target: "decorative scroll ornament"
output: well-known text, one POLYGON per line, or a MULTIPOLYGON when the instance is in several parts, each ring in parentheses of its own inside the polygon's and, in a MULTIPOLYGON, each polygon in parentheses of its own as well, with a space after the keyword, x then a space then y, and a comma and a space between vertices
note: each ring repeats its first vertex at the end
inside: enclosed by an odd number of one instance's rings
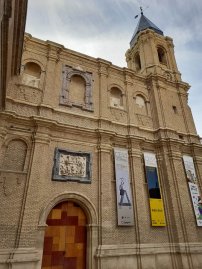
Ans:
POLYGON ((173 80, 172 75, 170 72, 166 71, 165 71, 163 75, 164 75, 164 76, 168 81, 172 81, 173 80))

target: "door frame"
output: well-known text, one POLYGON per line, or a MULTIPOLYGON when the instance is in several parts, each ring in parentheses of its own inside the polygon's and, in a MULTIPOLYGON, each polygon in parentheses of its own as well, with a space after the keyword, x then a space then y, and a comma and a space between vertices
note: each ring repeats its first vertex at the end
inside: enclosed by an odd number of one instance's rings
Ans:
POLYGON ((80 193, 76 192, 65 192, 59 195, 54 198, 44 207, 40 213, 38 225, 37 248, 39 250, 40 258, 40 262, 36 269, 41 269, 42 258, 43 254, 43 247, 44 243, 45 229, 47 226, 46 221, 49 214, 52 209, 58 204, 62 202, 69 201, 74 202, 79 205, 84 212, 87 218, 87 237, 86 248, 87 246, 86 253, 86 269, 96 269, 95 256, 98 243, 98 220, 96 210, 92 203, 87 197, 80 193))

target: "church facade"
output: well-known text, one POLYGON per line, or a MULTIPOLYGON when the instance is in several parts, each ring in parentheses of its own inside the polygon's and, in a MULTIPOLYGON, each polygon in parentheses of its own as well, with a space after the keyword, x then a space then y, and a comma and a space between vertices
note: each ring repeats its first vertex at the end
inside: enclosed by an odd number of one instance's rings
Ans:
POLYGON ((175 60, 173 40, 164 33, 142 14, 130 43, 130 47, 126 54, 127 68, 116 67, 110 62, 99 58, 95 58, 73 51, 51 41, 43 41, 26 34, 20 75, 13 77, 8 85, 5 110, 0 113, 0 165, 1 200, 0 241, 0 269, 42 269, 122 269, 149 269, 153 268, 174 269, 202 269, 202 203, 201 199, 202 181, 202 148, 188 104, 188 91, 190 86, 182 80, 175 60))

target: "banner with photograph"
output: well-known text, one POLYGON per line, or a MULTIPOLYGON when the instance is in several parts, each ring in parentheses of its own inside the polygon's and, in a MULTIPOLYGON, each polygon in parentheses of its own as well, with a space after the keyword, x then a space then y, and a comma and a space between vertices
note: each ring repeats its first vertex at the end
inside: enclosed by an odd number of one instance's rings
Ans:
POLYGON ((194 210, 196 218, 197 226, 202 226, 202 202, 200 193, 197 181, 197 179, 194 165, 193 158, 190 156, 188 156, 184 155, 183 158, 184 166, 186 174, 188 184, 191 197, 194 210))
POLYGON ((128 150, 127 149, 119 148, 114 148, 115 169, 116 183, 117 205, 118 225, 121 226, 133 226, 134 224, 134 219, 133 204, 132 200, 130 183, 129 176, 128 150))
POLYGON ((166 226, 164 210, 162 196, 161 198, 161 193, 160 189, 158 176, 157 163, 155 154, 146 152, 144 154, 145 169, 147 182, 149 194, 149 200, 150 206, 151 218, 152 226, 166 226))

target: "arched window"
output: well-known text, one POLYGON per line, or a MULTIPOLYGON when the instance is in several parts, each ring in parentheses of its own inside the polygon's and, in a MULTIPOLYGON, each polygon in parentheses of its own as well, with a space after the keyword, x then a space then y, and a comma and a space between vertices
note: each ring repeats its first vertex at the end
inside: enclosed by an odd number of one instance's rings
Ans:
POLYGON ((85 93, 86 83, 83 77, 79 75, 73 75, 70 80, 69 98, 73 104, 83 105, 85 102, 85 93))
POLYGON ((166 54, 165 50, 161 47, 158 47, 157 50, 158 55, 159 63, 166 65, 167 65, 166 54))
POLYGON ((27 151, 27 146, 25 142, 21 140, 13 140, 11 141, 10 141, 6 149, 5 155, 4 156, 2 168, 6 170, 21 171, 25 170, 24 169, 25 162, 27 151))
POLYGON ((116 107, 120 108, 121 107, 122 109, 123 105, 123 95, 121 90, 116 87, 112 87, 110 91, 110 104, 112 107, 116 107))
POLYGON ((134 98, 135 100, 135 110, 137 114, 147 115, 148 114, 147 110, 146 101, 145 103, 145 99, 142 95, 138 95, 134 98))
POLYGON ((28 62, 24 67, 23 77, 22 79, 22 83, 28 85, 28 86, 37 87, 37 88, 39 87, 39 83, 41 74, 41 67, 37 64, 33 62, 28 62))
POLYGON ((134 60, 135 66, 136 71, 140 71, 141 69, 141 61, 139 53, 136 53, 134 60))

